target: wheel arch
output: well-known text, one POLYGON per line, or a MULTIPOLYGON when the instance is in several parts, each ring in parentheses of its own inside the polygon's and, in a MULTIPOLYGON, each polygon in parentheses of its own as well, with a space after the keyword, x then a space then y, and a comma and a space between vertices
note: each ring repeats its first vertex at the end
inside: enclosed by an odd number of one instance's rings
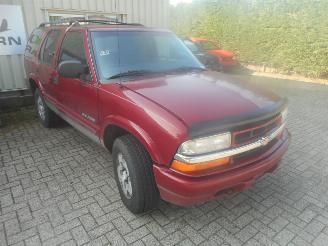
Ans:
POLYGON ((35 74, 30 74, 30 76, 28 78, 28 82, 30 86, 30 88, 34 96, 34 94, 36 89, 42 90, 42 86, 41 86, 40 82, 36 76, 33 75, 35 74))
POLYGON ((38 87, 37 83, 33 78, 29 78, 28 83, 29 81, 30 88, 34 96, 35 92, 35 91, 38 87))
POLYGON ((119 137, 124 135, 129 134, 133 136, 141 143, 148 153, 153 161, 156 163, 160 163, 160 156, 156 153, 159 153, 154 142, 147 132, 141 128, 141 127, 130 121, 126 120, 126 123, 122 123, 122 119, 120 120, 112 121, 112 120, 108 122, 103 129, 102 134, 102 139, 105 146, 112 153, 113 142, 119 137))

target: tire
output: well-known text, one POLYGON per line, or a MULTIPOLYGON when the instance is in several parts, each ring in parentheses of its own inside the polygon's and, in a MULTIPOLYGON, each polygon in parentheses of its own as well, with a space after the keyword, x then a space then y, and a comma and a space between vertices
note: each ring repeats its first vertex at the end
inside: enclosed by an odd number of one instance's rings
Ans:
POLYGON ((152 161, 147 151, 136 138, 131 135, 125 135, 114 140, 113 149, 113 158, 115 178, 121 198, 124 204, 131 212, 136 214, 146 212, 151 210, 157 206, 159 199, 159 194, 154 177, 152 167, 152 161))
POLYGON ((40 89, 36 89, 34 94, 35 100, 35 105, 37 114, 40 121, 44 127, 49 128, 54 127, 58 124, 59 118, 46 104, 44 99, 39 90, 40 89))

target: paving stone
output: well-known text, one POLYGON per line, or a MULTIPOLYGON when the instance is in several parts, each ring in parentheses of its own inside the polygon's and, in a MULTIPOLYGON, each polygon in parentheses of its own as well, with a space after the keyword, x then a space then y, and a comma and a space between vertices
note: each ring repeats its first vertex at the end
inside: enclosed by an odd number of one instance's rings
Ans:
POLYGON ((7 236, 13 235, 19 233, 20 231, 20 226, 18 221, 15 217, 14 219, 9 220, 4 223, 5 228, 7 236))
POLYGON ((106 234, 106 236, 111 245, 113 245, 122 246, 127 245, 127 244, 123 238, 119 233, 117 230, 113 230, 106 234))
POLYGON ((72 229, 81 225, 81 224, 77 217, 76 219, 74 219, 70 221, 64 223, 54 228, 54 231, 57 235, 62 234, 71 230, 72 229))
POLYGON ((236 219, 235 221, 234 219, 234 224, 235 224, 240 228, 242 228, 251 223, 254 219, 250 214, 246 213, 236 219))
POLYGON ((96 238, 103 235, 112 230, 113 230, 114 227, 112 223, 111 222, 107 222, 109 223, 103 224, 90 231, 89 234, 92 238, 96 238))
POLYGON ((6 235, 5 237, 5 232, 2 230, 0 230, 0 246, 6 246, 7 244, 6 235))
POLYGON ((26 246, 37 246, 41 245, 40 246, 42 245, 40 240, 39 236, 33 236, 33 237, 26 239, 25 242, 26 246))
POLYGON ((64 232, 66 233, 63 233, 59 235, 58 235, 54 238, 48 240, 42 243, 45 246, 52 246, 59 245, 66 242, 71 240, 72 238, 71 234, 68 232, 64 232))
POLYGON ((148 234, 148 235, 142 238, 142 242, 143 241, 145 245, 160 246, 161 244, 152 234, 148 234))
POLYGON ((2 208, 9 206, 13 204, 13 201, 12 194, 7 194, 3 196, 0 199, 0 204, 2 208))
POLYGON ((186 234, 185 236, 182 232, 179 231, 177 231, 169 235, 162 240, 161 241, 162 244, 170 246, 170 245, 174 245, 180 242, 184 239, 186 238, 186 234))
POLYGON ((39 227, 39 231, 41 240, 44 241, 45 241, 53 237, 54 237, 55 234, 53 229, 50 223, 49 222, 47 223, 41 224, 39 227))
POLYGON ((81 215, 80 220, 84 228, 88 231, 89 231, 97 226, 95 219, 89 214, 87 214, 82 216, 81 215))
POLYGON ((280 231, 274 238, 274 239, 278 244, 283 246, 288 244, 294 237, 295 236, 294 233, 291 232, 287 230, 282 230, 284 231, 280 231))
POLYGON ((36 235, 37 234, 37 230, 35 228, 31 228, 31 229, 26 230, 15 234, 7 237, 8 244, 13 244, 18 243, 24 240, 36 235))
POLYGON ((149 230, 144 226, 142 227, 141 227, 135 230, 124 236, 125 241, 128 243, 132 243, 139 239, 143 238, 145 236, 149 233, 149 230))
POLYGON ((154 221, 146 225, 146 226, 148 229, 152 234, 155 238, 159 239, 159 240, 167 236, 167 234, 165 230, 155 221, 154 221))
POLYGON ((288 220, 284 219, 285 218, 278 216, 280 217, 275 218, 269 225, 269 227, 278 232, 282 230, 289 222, 288 220))
POLYGON ((305 228, 305 230, 315 236, 317 235, 324 229, 325 225, 319 221, 314 219, 314 220, 311 221, 305 228))
POLYGON ((74 240, 70 240, 65 242, 59 245, 63 246, 76 246, 77 244, 74 240))
POLYGON ((121 217, 118 218, 114 220, 113 219, 113 223, 116 228, 120 233, 122 235, 124 235, 131 232, 132 230, 132 229, 126 221, 121 217))
POLYGON ((89 237, 88 235, 82 226, 78 226, 71 230, 71 232, 73 236, 73 237, 77 243, 78 245, 82 245, 88 242, 89 242, 89 237))
POLYGON ((323 233, 321 233, 313 242, 313 246, 326 246, 328 241, 328 235, 323 233))
POLYGON ((256 235, 258 231, 252 226, 250 225, 248 225, 245 227, 236 234, 236 237, 243 242, 247 242, 250 239, 255 235, 256 235))
POLYGON ((101 236, 97 238, 90 241, 89 244, 92 246, 98 246, 107 245, 105 246, 109 245, 109 243, 105 235, 101 236))
POLYGON ((317 215, 315 212, 309 209, 307 209, 303 211, 298 217, 308 223, 317 215))

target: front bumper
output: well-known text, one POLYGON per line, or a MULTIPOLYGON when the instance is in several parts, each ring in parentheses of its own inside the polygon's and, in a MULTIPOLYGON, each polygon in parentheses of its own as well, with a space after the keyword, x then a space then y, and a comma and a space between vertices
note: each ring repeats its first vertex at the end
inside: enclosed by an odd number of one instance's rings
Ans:
POLYGON ((221 173, 198 177, 194 177, 188 176, 178 173, 170 168, 154 165, 153 169, 158 188, 162 199, 174 204, 185 206, 191 205, 215 199, 232 193, 241 191, 249 188, 256 179, 268 172, 271 172, 276 169, 283 155, 287 150, 289 144, 290 136, 288 131, 284 130, 283 134, 271 148, 264 153, 252 163, 221 173))

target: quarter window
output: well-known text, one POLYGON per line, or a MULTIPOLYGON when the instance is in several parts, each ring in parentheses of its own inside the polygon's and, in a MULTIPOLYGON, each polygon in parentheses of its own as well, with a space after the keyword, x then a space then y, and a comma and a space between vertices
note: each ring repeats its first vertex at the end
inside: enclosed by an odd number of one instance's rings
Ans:
POLYGON ((44 29, 38 28, 36 30, 35 28, 29 38, 26 48, 25 53, 25 57, 30 58, 36 58, 37 56, 38 50, 42 42, 42 37, 44 33, 44 29))
POLYGON ((40 54, 41 62, 44 63, 51 65, 52 65, 55 54, 56 46, 58 40, 60 35, 60 31, 58 30, 54 30, 50 31, 46 39, 40 54))

